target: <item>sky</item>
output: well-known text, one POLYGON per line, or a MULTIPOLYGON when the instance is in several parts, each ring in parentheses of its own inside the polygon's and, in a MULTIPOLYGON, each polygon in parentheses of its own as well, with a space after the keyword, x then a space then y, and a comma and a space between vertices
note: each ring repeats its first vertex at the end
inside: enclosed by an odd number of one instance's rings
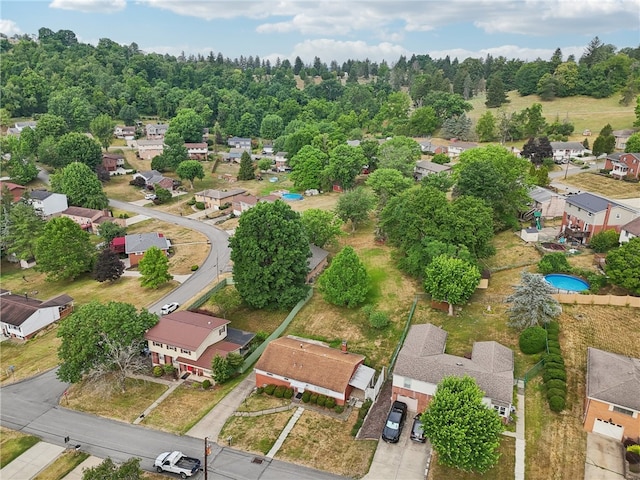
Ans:
POLYGON ((556 48, 560 47, 565 58, 572 53, 579 59, 590 40, 597 35, 604 42, 619 47, 638 47, 640 43, 640 0, 371 0, 365 1, 275 0, 0 0, 0 32, 10 36, 17 34, 37 34, 39 28, 72 30, 81 42, 96 45, 99 39, 108 38, 122 45, 136 43, 142 51, 176 55, 222 53, 224 57, 256 56, 274 63, 277 58, 294 61, 297 55, 309 66, 316 56, 328 65, 334 59, 340 64, 349 59, 395 62, 401 55, 428 54, 435 59, 448 55, 461 61, 468 57, 502 56, 527 60, 549 59, 556 48))

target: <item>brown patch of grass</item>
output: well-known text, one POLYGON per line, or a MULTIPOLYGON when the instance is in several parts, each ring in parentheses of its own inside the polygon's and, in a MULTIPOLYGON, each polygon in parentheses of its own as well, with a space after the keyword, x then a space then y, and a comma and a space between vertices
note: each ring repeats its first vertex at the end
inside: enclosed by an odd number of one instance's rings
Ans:
POLYGON ((492 468, 483 474, 467 472, 458 469, 440 465, 437 460, 437 454, 434 454, 429 471, 428 480, 438 480, 442 479, 453 480, 472 480, 476 479, 491 480, 504 480, 514 478, 515 472, 515 439, 513 438, 504 436, 501 441, 499 448, 500 456, 499 462, 492 468))
POLYGON ((34 376, 39 373, 53 368, 58 365, 59 360, 57 355, 57 351, 60 344, 60 340, 57 336, 57 324, 53 324, 44 331, 39 333, 33 338, 25 342, 10 340, 3 342, 0 351, 0 383, 3 385, 34 376), (12 374, 7 370, 10 365, 14 365, 14 370, 12 374))
POLYGON ((572 175, 562 180, 562 182, 575 187, 581 190, 599 194, 606 197, 615 199, 616 198, 623 199, 640 197, 640 184, 616 180, 608 176, 590 172, 586 172, 580 174, 572 175))
POLYGON ((89 454, 84 452, 75 452, 66 451, 56 458, 56 460, 32 479, 35 480, 61 480, 85 460, 89 457, 89 454))
POLYGON ((161 395, 168 389, 166 385, 144 380, 127 378, 126 383, 126 390, 123 394, 119 389, 112 389, 113 385, 107 383, 112 381, 107 379, 102 383, 95 385, 84 382, 72 385, 61 402, 67 408, 127 422, 132 422, 161 395))
POLYGON ((500 269, 505 267, 512 266, 537 263, 541 257, 540 253, 536 249, 534 245, 523 242, 516 233, 509 231, 499 233, 495 236, 492 242, 496 250, 497 254, 489 258, 482 261, 483 266, 492 270, 500 269))
POLYGON ((4 427, 0 427, 0 468, 2 468, 41 440, 37 437, 29 435, 16 431, 8 429, 4 427))
POLYGON ((291 403, 291 400, 280 398, 266 394, 260 394, 252 393, 237 409, 238 412, 256 412, 285 406, 291 403))
POLYGON ((288 411, 271 414, 252 417, 239 417, 233 416, 228 419, 218 438, 220 444, 226 444, 228 437, 232 437, 231 446, 235 448, 254 453, 264 455, 269 451, 292 416, 295 410, 288 411))

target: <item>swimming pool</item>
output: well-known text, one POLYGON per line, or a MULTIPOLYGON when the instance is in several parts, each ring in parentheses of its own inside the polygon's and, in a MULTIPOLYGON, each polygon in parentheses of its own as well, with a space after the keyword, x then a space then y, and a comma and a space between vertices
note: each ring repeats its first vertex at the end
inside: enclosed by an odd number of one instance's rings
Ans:
POLYGON ((283 193, 280 197, 284 200, 303 200, 303 195, 296 193, 283 193))
POLYGON ((544 277, 547 282, 555 288, 567 292, 581 292, 589 289, 589 284, 580 278, 575 276, 562 274, 549 274, 544 277))

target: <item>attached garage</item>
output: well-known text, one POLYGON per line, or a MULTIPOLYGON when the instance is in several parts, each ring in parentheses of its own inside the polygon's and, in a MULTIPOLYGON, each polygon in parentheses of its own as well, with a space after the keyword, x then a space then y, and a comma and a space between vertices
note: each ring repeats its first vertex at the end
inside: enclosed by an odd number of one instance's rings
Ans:
POLYGON ((624 430, 623 426, 608 422, 604 420, 600 419, 595 419, 593 429, 593 433, 598 433, 614 439, 620 441, 622 440, 624 430))
POLYGON ((397 395, 397 396, 396 400, 402 402, 406 403, 409 411, 413 412, 417 412, 418 410, 418 402, 417 398, 412 398, 407 396, 401 395, 397 395))

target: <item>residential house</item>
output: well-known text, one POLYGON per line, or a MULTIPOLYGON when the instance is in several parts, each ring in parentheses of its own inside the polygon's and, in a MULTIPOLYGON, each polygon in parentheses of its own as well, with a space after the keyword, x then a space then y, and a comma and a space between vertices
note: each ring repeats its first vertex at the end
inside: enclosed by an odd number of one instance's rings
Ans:
POLYGON ((588 244, 592 236, 601 231, 614 229, 619 233, 623 225, 640 216, 640 211, 616 201, 587 192, 567 196, 563 215, 560 234, 569 239, 588 244))
POLYGON ((137 147, 137 156, 144 160, 150 160, 159 155, 163 153, 164 147, 164 139, 149 139, 147 140, 138 140, 135 142, 137 147))
POLYGON ((344 405, 352 396, 361 398, 365 395, 354 390, 363 391, 371 385, 375 371, 363 364, 365 356, 348 352, 345 341, 342 349, 334 349, 321 342, 292 336, 287 336, 270 341, 254 368, 257 387, 273 384, 293 388, 295 394, 299 399, 305 391, 317 394, 322 394, 335 399, 337 405, 344 405))
POLYGON ((422 152, 435 155, 440 153, 444 154, 448 154, 448 149, 446 146, 440 145, 433 143, 431 139, 427 139, 419 142, 420 147, 422 152))
POLYGON ((19 136, 22 131, 26 128, 30 128, 35 131, 37 125, 37 121, 26 121, 24 122, 15 122, 14 127, 10 127, 6 130, 8 135, 12 135, 19 136))
POLYGON ((217 355, 225 357, 232 352, 239 352, 245 348, 254 335, 247 332, 228 328, 229 321, 204 314, 187 311, 176 311, 160 318, 158 323, 145 333, 153 365, 172 365, 178 369, 179 374, 189 373, 197 377, 213 381, 211 367, 213 358, 217 355))
POLYGON ((98 225, 106 221, 110 221, 124 226, 126 223, 124 219, 117 219, 112 216, 110 210, 99 210, 86 208, 82 207, 72 206, 60 212, 61 216, 69 218, 79 225, 82 229, 94 234, 97 233, 98 225))
POLYGON ((541 212, 542 218, 558 218, 563 216, 566 203, 566 197, 545 188, 536 186, 528 193, 532 200, 531 206, 533 210, 541 212))
POLYGON ((163 140, 168 129, 170 125, 166 124, 147 124, 145 127, 146 136, 147 140, 163 140))
POLYGON ((604 169, 610 170, 610 175, 617 179, 621 179, 625 178, 638 180, 640 177, 640 153, 612 153, 606 157, 604 169))
MULTIPOLYGON (((163 251, 167 257, 169 253, 168 250, 172 247, 170 240, 164 237, 162 233, 153 232, 151 233, 145 233, 126 235, 124 238, 124 252, 128 257, 131 267, 136 266, 144 255, 151 247, 156 247, 163 251)), ((113 246, 117 248, 120 242, 115 241, 119 239, 114 239, 113 246)))
POLYGON ((137 172, 133 175, 133 179, 139 178, 143 178, 145 181, 145 185, 147 189, 154 189, 159 186, 168 190, 173 190, 174 186, 174 181, 172 178, 166 177, 156 170, 137 172))
POLYGON ((23 340, 29 339, 37 333, 61 318, 65 317, 73 311, 73 299, 65 294, 54 297, 46 301, 37 300, 26 295, 15 295, 6 290, 0 290, 0 326, 2 335, 23 340))
POLYGON ((13 198, 14 203, 19 201, 22 197, 26 190, 26 187, 10 182, 4 181, 0 181, 0 192, 4 192, 5 188, 7 188, 11 194, 13 198))
POLYGON ((442 172, 451 173, 452 169, 451 166, 438 164, 430 161, 423 160, 417 162, 414 168, 414 178, 419 181, 428 175, 442 172))
POLYGON ((134 140, 136 132, 136 127, 132 126, 127 126, 117 125, 114 129, 114 135, 116 138, 128 140, 134 140))
POLYGON ((597 349, 589 346, 587 352, 586 396, 584 403, 583 425, 586 431, 598 433, 619 440, 626 438, 640 439, 640 359, 634 358, 597 349))
POLYGON ((393 374, 392 387, 392 401, 398 400, 406 403, 410 411, 419 412, 424 411, 437 389, 437 385, 444 377, 451 376, 462 377, 466 375, 474 379, 484 394, 483 403, 495 409, 503 419, 507 419, 511 412, 514 381, 514 356, 512 350, 494 341, 474 342, 470 358, 445 354, 447 332, 430 323, 411 326, 404 343, 398 355, 393 374))
POLYGON ((258 197, 248 194, 250 195, 237 195, 232 198, 232 207, 234 215, 239 216, 244 212, 255 206, 258 202, 265 202, 272 203, 281 198, 275 195, 270 195, 262 197, 258 197))
POLYGON ((289 169, 288 164, 287 156, 287 152, 277 152, 275 155, 275 167, 279 172, 283 172, 289 169))
POLYGON ((640 237, 640 215, 639 217, 626 224, 621 227, 619 240, 620 244, 626 243, 633 238, 640 237))
POLYGON ((626 149, 626 145, 628 138, 636 132, 635 130, 631 129, 626 129, 622 130, 616 130, 611 133, 615 138, 615 148, 623 151, 626 149))
POLYGON ((223 190, 209 189, 195 193, 195 201, 204 203, 206 209, 219 209, 224 203, 233 203, 234 197, 242 195, 246 193, 245 189, 238 188, 234 189, 227 189, 223 190))
POLYGON ((447 152, 450 158, 454 158, 459 157, 461 153, 471 149, 476 148, 480 145, 476 144, 478 143, 472 142, 452 141, 451 145, 448 146, 447 152))
POLYGON ((273 155, 273 145, 271 142, 265 141, 263 143, 263 147, 262 154, 267 155, 273 155))
POLYGON ((202 160, 206 160, 208 153, 208 146, 206 142, 202 142, 200 143, 185 143, 184 145, 187 150, 187 152, 189 159, 202 160))
POLYGON ((557 163, 568 163, 573 158, 577 158, 584 154, 589 154, 592 152, 585 148, 583 144, 579 142, 563 142, 557 141, 555 142, 550 142, 553 153, 553 160, 557 163))
POLYGON ((227 162, 240 163, 241 161, 242 154, 246 151, 250 152, 250 151, 243 148, 231 148, 228 153, 222 155, 227 162))
POLYGON ((246 138, 234 136, 229 138, 227 143, 229 147, 251 151, 252 145, 251 138, 246 138))
POLYGON ((354 140, 348 140, 346 141, 347 145, 352 147, 356 147, 360 146, 361 142, 361 140, 356 139, 354 140))
POLYGON ((102 153, 102 164, 105 169, 112 175, 117 173, 118 169, 120 169, 124 172, 125 159, 124 155, 120 154, 108 153, 102 153))
POLYGON ((310 244, 310 247, 312 255, 308 260, 308 266, 309 272, 306 278, 306 283, 309 284, 313 283, 326 267, 328 264, 328 258, 329 252, 313 244, 310 244))
POLYGON ((62 212, 68 208, 68 203, 66 195, 58 193, 51 192, 44 190, 34 190, 29 193, 29 202, 34 207, 35 211, 45 219, 49 219, 53 216, 62 212))

